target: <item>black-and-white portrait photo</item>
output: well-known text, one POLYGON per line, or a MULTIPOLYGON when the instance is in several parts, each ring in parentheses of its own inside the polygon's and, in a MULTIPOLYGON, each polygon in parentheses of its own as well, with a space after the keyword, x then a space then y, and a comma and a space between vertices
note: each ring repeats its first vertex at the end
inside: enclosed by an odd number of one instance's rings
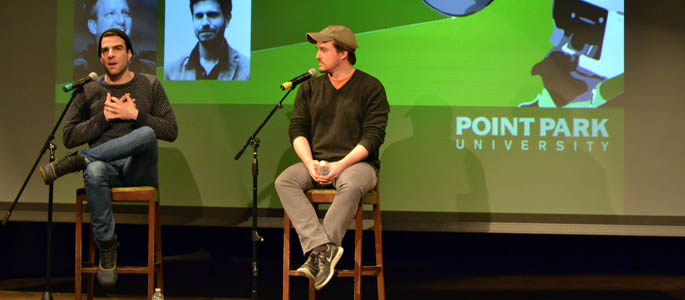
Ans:
POLYGON ((165 30, 164 79, 176 81, 209 80, 234 81, 245 81, 250 79, 250 58, 251 6, 250 1, 214 0, 191 0, 170 2, 166 3, 165 18, 165 30))
POLYGON ((129 65, 129 69, 134 72, 155 74, 156 61, 157 19, 157 0, 77 0, 75 4, 74 21, 74 43, 73 78, 81 78, 92 72, 103 73, 103 67, 98 56, 97 46, 100 35, 108 29, 115 28, 124 31, 131 39, 132 43, 135 47, 129 65))

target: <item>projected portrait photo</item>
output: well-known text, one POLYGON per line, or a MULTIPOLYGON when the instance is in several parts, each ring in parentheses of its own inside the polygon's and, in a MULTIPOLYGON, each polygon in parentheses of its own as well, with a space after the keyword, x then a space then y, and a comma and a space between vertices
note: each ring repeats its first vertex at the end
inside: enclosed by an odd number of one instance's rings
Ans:
POLYGON ((556 0, 554 4, 553 13, 554 27, 550 40, 553 47, 542 60, 532 67, 531 72, 532 76, 540 76, 545 87, 533 101, 522 103, 520 107, 563 108, 599 108, 623 92, 624 52, 624 1, 582 0, 556 0))
POLYGON ((230 0, 191 0, 167 2, 165 10, 165 30, 164 79, 174 81, 212 80, 229 81, 245 81, 250 79, 250 64, 251 2, 247 0, 234 1, 230 0))
POLYGON ((82 78, 91 72, 102 73, 104 69, 99 59, 97 48, 100 35, 108 29, 117 28, 127 33, 135 47, 132 51, 133 55, 129 67, 131 71, 151 74, 155 74, 156 60, 156 39, 157 35, 156 20, 157 0, 77 0, 75 4, 74 21, 74 41, 73 78, 82 78))

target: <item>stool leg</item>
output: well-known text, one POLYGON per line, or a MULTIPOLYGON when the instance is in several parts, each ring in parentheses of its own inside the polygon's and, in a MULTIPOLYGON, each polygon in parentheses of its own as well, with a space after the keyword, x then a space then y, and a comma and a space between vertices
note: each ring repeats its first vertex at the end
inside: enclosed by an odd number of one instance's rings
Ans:
POLYGON ((163 291, 163 263, 162 244, 161 227, 161 223, 159 207, 159 202, 155 202, 155 243, 156 271, 156 275, 157 287, 163 291))
POLYGON ((377 278, 378 300, 385 300, 384 267, 383 259, 382 228, 381 216, 380 209, 380 205, 378 200, 374 207, 374 234, 376 258, 376 264, 379 268, 379 273, 377 274, 377 278))
POLYGON ((148 202, 148 248, 147 271, 147 299, 151 299, 153 294, 154 288, 154 264, 155 244, 156 234, 155 236, 156 226, 155 209, 154 196, 148 202))
POLYGON ((308 289, 309 293, 308 298, 310 300, 314 300, 316 299, 316 295, 315 284, 314 280, 308 278, 308 289))
MULTIPOLYGON (((315 281, 311 279, 308 279, 308 299, 311 300, 315 300, 316 298, 316 292, 315 285, 315 281)), ((312 205, 314 209, 317 213, 317 216, 319 213, 319 205, 316 203, 312 203, 312 205)), ((313 275, 316 277, 316 274, 313 275)))
POLYGON ((354 272, 354 300, 361 300, 361 286, 362 252, 363 218, 363 206, 360 202, 356 215, 355 230, 355 237, 354 272))
POLYGON ((289 286, 290 254, 290 221, 288 215, 284 210, 283 241, 283 280, 282 300, 289 300, 289 286))
MULTIPOLYGON (((89 258, 88 260, 90 265, 92 266, 99 267, 95 263, 95 249, 94 234, 92 230, 92 220, 91 222, 91 226, 89 242, 89 258)), ((94 297, 94 289, 95 273, 88 273, 87 299, 92 300, 94 297)))
POLYGON ((81 277, 82 255, 82 203, 81 199, 77 196, 76 202, 75 223, 75 300, 81 300, 81 283, 82 285, 81 277))

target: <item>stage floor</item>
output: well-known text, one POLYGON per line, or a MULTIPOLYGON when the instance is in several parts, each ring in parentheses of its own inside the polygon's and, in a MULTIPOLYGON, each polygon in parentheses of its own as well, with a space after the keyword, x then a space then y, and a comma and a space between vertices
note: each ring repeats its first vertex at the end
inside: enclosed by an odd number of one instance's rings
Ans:
MULTIPOLYGON (((413 284, 408 280, 387 283, 388 299, 479 299, 483 300, 506 299, 629 299, 685 299, 685 276, 640 276, 618 275, 576 275, 521 276, 517 275, 481 276, 435 279, 428 281, 424 279, 418 279, 413 284)), ((41 300, 42 279, 30 280, 15 280, 14 285, 25 287, 21 290, 8 290, 13 281, 0 281, 0 300, 41 300), (26 291, 27 288, 36 291, 26 291)), ((337 278, 332 281, 330 285, 317 294, 322 299, 351 299, 351 279, 337 278)), ((128 281, 122 281, 120 289, 105 291, 98 289, 95 299, 128 300, 142 300, 146 298, 137 291, 130 291, 128 281)), ((280 299, 280 283, 260 286, 260 299, 280 299)), ((187 291, 184 296, 165 295, 165 299, 180 300, 248 300, 248 298, 209 297, 189 296, 187 291)), ((369 280, 364 280, 364 299, 375 299, 375 283, 369 280)), ((292 299, 300 299, 306 287, 303 282, 294 281, 292 299)), ((58 291, 53 293, 54 300, 74 300, 74 293, 58 291)), ((67 278, 55 278, 55 285, 62 288, 73 282, 67 278)), ((197 291, 199 295, 208 291, 197 291)), ((180 281, 171 284, 179 285, 180 281)))
MULTIPOLYGON (((388 300, 457 299, 481 300, 542 299, 662 300, 685 299, 685 262, 682 258, 685 238, 529 235, 389 232, 383 234, 387 296, 388 300)), ((251 274, 250 231, 245 229, 179 227, 163 227, 164 241, 164 283, 166 299, 178 300, 193 299, 250 299, 251 274)), ((43 224, 11 223, 5 231, 0 230, 0 242, 11 241, 11 247, 0 247, 0 300, 40 300, 44 286, 44 265, 43 224)), ((259 263, 258 292, 261 299, 281 299, 282 267, 282 230, 264 229, 259 232, 266 239, 259 247, 259 263)), ((74 264, 73 224, 56 224, 54 232, 53 277, 52 284, 55 300, 74 299, 73 268, 74 264)), ((144 299, 146 292, 145 278, 139 275, 121 275, 115 289, 103 289, 96 284, 95 294, 98 299, 144 299)), ((119 256, 122 264, 146 259, 137 245, 146 241, 146 235, 136 226, 121 225, 117 227, 121 246, 119 256)), ((320 300, 352 300, 353 281, 349 278, 335 278, 316 295, 320 300)), ((291 300, 306 299, 306 278, 298 277, 291 280, 291 300)), ((363 299, 376 299, 376 283, 374 278, 364 278, 362 285, 363 299)), ((295 241, 291 261, 295 267, 305 260, 295 241)), ((347 247, 339 268, 350 268, 352 264, 351 246, 347 247)), ((365 245, 372 244, 370 233, 365 233, 365 245)), ((364 247, 365 255, 373 251, 373 247, 364 247)))
MULTIPOLYGON (((41 292, 30 292, 8 291, 0 290, 0 299, 5 300, 39 300, 43 297, 41 292)), ((213 298, 191 297, 185 297, 181 298, 175 297, 165 297, 165 299, 180 300, 247 300, 249 299, 237 298, 213 298)), ((95 300, 145 300, 145 297, 127 296, 115 296, 111 297, 94 297, 95 300)), ((57 293, 53 293, 53 300, 74 300, 74 293, 63 293, 59 292, 57 293)), ((86 299, 86 295, 82 295, 82 299, 86 299)))

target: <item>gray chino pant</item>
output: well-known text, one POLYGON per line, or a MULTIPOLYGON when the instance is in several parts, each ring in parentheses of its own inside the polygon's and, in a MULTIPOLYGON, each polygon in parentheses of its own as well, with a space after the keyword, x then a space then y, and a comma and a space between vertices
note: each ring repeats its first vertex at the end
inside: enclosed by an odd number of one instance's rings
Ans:
POLYGON ((336 194, 333 203, 327 211, 322 223, 320 223, 315 210, 305 195, 304 191, 316 187, 306 167, 301 162, 291 166, 282 172, 275 181, 275 187, 284 208, 298 234, 304 254, 321 245, 329 243, 333 243, 339 246, 349 225, 353 221, 360 199, 377 184, 377 170, 371 165, 365 162, 358 162, 343 170, 332 184, 336 189, 336 194))

